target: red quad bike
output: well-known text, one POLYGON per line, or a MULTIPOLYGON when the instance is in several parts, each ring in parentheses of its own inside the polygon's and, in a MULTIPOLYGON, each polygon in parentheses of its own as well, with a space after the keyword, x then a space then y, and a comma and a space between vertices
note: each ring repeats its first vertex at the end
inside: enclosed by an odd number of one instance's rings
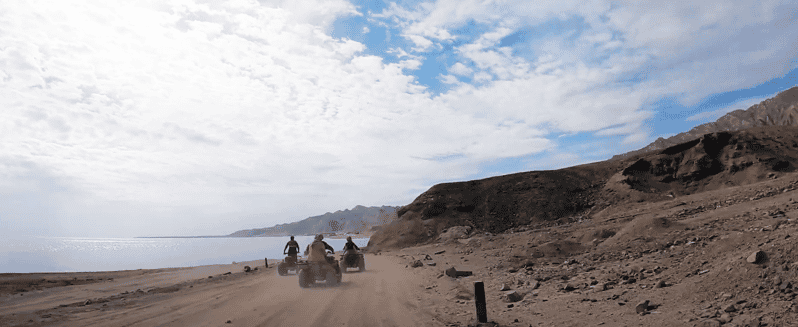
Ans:
POLYGON ((285 257, 283 261, 278 264, 277 271, 280 276, 286 276, 291 269, 296 273, 299 271, 297 267, 298 262, 299 263, 304 261, 299 259, 298 253, 296 256, 289 255, 285 257))
POLYGON ((296 264, 296 268, 298 271, 298 279, 300 288, 305 288, 315 284, 316 281, 324 281, 327 286, 334 286, 341 282, 342 278, 342 274, 338 262, 334 257, 331 252, 327 251, 326 262, 317 262, 301 261, 296 264))
POLYGON ((359 251, 353 250, 348 250, 341 255, 340 266, 340 270, 346 273, 348 268, 358 268, 358 271, 361 272, 365 271, 365 261, 363 253, 359 251))

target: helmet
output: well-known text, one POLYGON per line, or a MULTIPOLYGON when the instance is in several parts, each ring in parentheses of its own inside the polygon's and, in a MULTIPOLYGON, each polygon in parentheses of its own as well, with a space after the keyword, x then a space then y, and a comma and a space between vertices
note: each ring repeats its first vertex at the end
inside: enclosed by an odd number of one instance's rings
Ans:
POLYGON ((294 240, 294 236, 290 236, 290 239, 293 240, 294 240))
POLYGON ((351 236, 347 236, 346 240, 349 242, 353 241, 352 240, 352 237, 351 236))
POLYGON ((323 234, 319 234, 315 236, 315 239, 318 240, 323 240, 323 234))

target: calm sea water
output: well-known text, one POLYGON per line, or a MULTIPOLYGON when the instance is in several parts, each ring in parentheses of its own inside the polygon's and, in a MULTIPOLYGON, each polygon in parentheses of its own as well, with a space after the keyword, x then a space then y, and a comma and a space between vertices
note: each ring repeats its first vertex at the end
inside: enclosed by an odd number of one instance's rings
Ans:
MULTIPOLYGON (((283 258, 283 249, 289 237, 215 238, 86 238, 64 237, 30 237, 24 238, 0 240, 0 273, 61 272, 79 272, 148 269, 219 264, 227 264, 244 261, 283 258)), ((341 250, 346 241, 342 239, 325 239, 337 252, 341 250)), ((313 240, 313 236, 296 236, 302 250, 313 240)), ((369 239, 353 239, 358 246, 366 246, 369 239)))

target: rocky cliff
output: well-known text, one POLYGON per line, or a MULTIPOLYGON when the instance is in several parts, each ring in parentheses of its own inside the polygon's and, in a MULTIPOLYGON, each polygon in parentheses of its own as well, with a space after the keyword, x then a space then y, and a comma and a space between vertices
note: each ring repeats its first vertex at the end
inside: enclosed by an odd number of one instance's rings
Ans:
POLYGON ((738 131, 705 134, 697 139, 662 149, 617 160, 612 160, 550 171, 539 171, 520 173, 472 181, 436 185, 420 195, 410 204, 398 210, 398 219, 371 237, 369 246, 376 249, 402 247, 436 241, 442 232, 453 226, 469 226, 477 233, 495 233, 536 228, 588 219, 597 213, 611 211, 624 204, 660 200, 738 185, 746 185, 794 171, 798 164, 798 126, 767 126, 738 131))
POLYGON ((664 149, 682 143, 694 140, 705 134, 726 131, 736 131, 754 127, 771 126, 798 126, 798 87, 793 87, 776 95, 774 98, 768 99, 745 110, 740 109, 727 113, 716 121, 699 125, 687 132, 680 133, 667 139, 659 138, 642 149, 614 156, 612 160, 626 158, 636 155, 664 149))

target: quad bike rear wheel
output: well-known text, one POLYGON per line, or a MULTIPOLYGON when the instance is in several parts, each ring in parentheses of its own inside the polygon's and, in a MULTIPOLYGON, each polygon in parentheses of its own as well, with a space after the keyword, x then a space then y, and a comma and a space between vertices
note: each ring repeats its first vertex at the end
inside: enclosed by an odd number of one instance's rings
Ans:
POLYGON ((358 261, 358 267, 360 272, 366 271, 365 270, 365 260, 363 256, 361 256, 358 261))
POLYGON ((340 270, 342 273, 347 272, 347 268, 345 260, 341 260, 339 263, 340 270))
POLYGON ((332 270, 328 270, 325 277, 326 284, 329 286, 335 286, 338 282, 338 278, 335 273, 335 271, 331 269, 332 270))
POLYGON ((279 265, 278 263, 277 271, 280 276, 286 276, 288 271, 288 270, 285 263, 280 263, 279 265))
POLYGON ((313 274, 305 269, 301 269, 298 274, 299 287, 303 288, 307 288, 309 286, 308 277, 312 278, 313 277, 309 275, 313 274))

